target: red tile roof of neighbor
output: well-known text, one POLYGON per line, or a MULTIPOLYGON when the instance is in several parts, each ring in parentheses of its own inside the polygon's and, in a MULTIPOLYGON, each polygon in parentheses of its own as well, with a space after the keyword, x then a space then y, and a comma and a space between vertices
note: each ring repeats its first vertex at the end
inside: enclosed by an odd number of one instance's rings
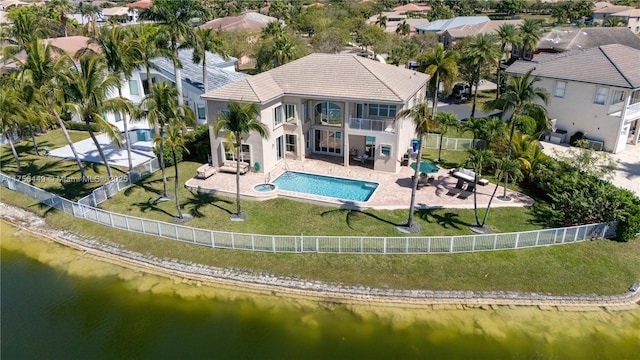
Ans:
POLYGON ((133 7, 145 9, 150 8, 152 5, 152 0, 140 0, 126 5, 126 6, 131 7, 133 7))

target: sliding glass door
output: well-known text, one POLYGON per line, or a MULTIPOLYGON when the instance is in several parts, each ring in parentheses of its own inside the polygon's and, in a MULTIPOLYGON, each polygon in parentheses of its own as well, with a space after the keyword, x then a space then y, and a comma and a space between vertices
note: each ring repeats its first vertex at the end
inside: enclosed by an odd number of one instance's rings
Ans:
POLYGON ((314 152, 318 153, 336 155, 342 155, 342 132, 338 131, 318 129, 315 129, 314 144, 314 152))

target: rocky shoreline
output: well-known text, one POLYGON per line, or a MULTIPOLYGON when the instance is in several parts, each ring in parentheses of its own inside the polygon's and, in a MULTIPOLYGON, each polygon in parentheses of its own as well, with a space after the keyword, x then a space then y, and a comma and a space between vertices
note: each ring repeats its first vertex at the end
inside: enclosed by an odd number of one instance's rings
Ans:
POLYGON ((197 286, 207 283, 220 287, 242 291, 284 297, 309 299, 315 301, 348 304, 386 305, 406 307, 461 308, 491 308, 495 306, 536 306, 543 310, 574 311, 587 311, 603 308, 614 311, 636 309, 640 300, 640 283, 633 284, 626 293, 609 296, 600 296, 596 294, 563 296, 538 293, 524 293, 505 291, 445 291, 382 289, 359 286, 352 286, 301 279, 296 277, 275 276, 271 274, 232 268, 220 268, 169 258, 160 258, 127 250, 120 245, 105 239, 99 239, 84 235, 50 227, 42 218, 26 210, 5 204, 0 202, 0 218, 25 230, 58 243, 81 250, 85 254, 109 262, 151 273, 172 277, 178 277, 197 286))

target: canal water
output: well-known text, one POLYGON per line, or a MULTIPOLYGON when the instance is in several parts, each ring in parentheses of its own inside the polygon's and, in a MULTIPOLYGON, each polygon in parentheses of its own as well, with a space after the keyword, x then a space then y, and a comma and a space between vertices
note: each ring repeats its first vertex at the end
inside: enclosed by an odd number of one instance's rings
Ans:
POLYGON ((444 310, 344 305, 300 299, 288 299, 197 284, 180 279, 157 276, 99 261, 85 254, 32 236, 3 222, 0 226, 2 231, 1 286, 1 356, 5 359, 193 359, 197 358, 236 359, 574 359, 638 359, 640 355, 640 310, 571 312, 547 311, 532 307, 501 307, 491 310, 444 310))

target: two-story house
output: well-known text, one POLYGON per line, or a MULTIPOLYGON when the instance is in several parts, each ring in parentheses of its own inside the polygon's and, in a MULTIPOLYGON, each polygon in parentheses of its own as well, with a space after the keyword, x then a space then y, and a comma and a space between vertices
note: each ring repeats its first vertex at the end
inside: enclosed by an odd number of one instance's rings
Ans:
POLYGON ((551 96, 546 106, 550 119, 555 119, 556 129, 566 131, 566 136, 557 139, 561 142, 568 142, 570 136, 579 131, 585 133, 588 139, 592 140, 592 146, 616 153, 624 150, 628 143, 637 144, 640 136, 640 50, 618 44, 612 44, 581 50, 575 50, 559 54, 541 54, 532 61, 517 61, 507 69, 507 73, 517 75, 533 69, 533 74, 541 78, 537 85, 546 89, 551 96))
MULTIPOLYGON (((219 115, 225 112, 230 101, 258 103, 260 107, 260 119, 270 131, 267 140, 254 133, 245 138, 240 160, 261 171, 268 172, 286 158, 303 160, 307 157, 316 157, 348 166, 354 163, 353 159, 367 154, 366 165, 380 171, 398 172, 403 157, 415 136, 415 127, 410 119, 394 120, 398 112, 413 105, 425 96, 428 76, 419 72, 385 64, 355 55, 314 54, 252 77, 222 87, 204 94, 203 98, 207 100, 208 120, 212 131, 219 115)), ((233 150, 226 147, 224 133, 217 136, 211 131, 211 152, 214 165, 219 166, 234 157, 233 150)))

